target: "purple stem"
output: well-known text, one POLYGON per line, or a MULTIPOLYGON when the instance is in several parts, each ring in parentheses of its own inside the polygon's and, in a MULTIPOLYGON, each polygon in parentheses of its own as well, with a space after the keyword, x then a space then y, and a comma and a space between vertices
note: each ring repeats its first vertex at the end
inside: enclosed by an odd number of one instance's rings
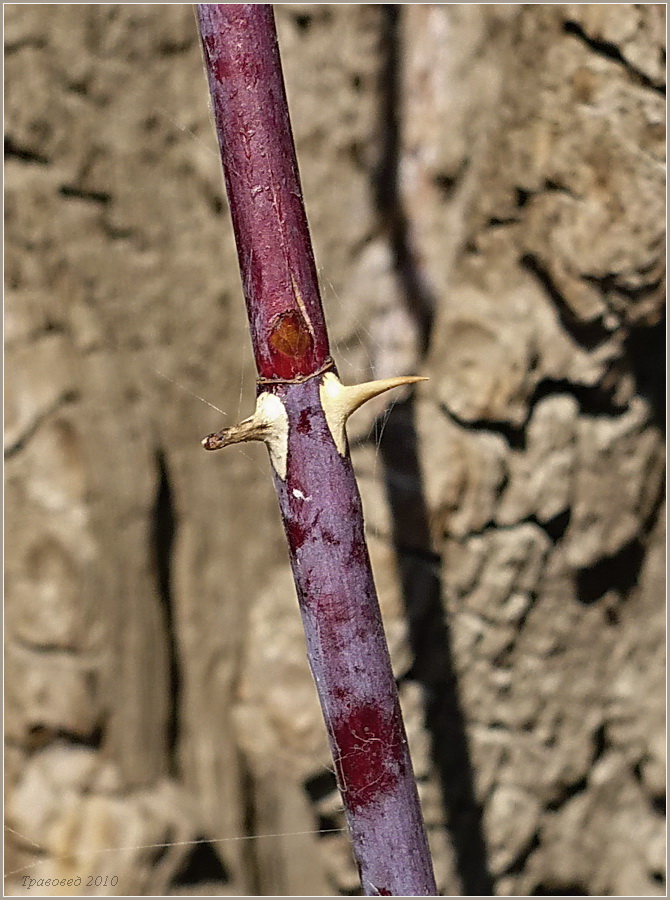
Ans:
POLYGON ((308 657, 320 699, 363 890, 368 895, 431 896, 437 893, 402 717, 365 541, 362 506, 342 426, 353 401, 334 400, 325 387, 341 389, 329 348, 292 138, 272 10, 268 5, 198 5, 200 26, 259 379, 257 412, 252 418, 203 441, 208 450, 246 439, 267 441, 307 643, 308 657))
POLYGON ((309 375, 325 363, 330 352, 297 165, 272 10, 270 5, 201 5, 197 8, 216 125, 257 366, 260 376, 270 378, 309 375))

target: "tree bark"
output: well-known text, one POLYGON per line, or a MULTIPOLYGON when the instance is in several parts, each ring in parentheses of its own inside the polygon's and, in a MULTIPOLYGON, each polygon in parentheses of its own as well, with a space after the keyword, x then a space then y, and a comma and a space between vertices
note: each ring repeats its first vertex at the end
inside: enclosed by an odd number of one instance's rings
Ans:
MULTIPOLYGON (((664 7, 623 6, 290 6, 277 8, 286 81, 333 351, 344 383, 418 370, 431 378, 412 403, 399 403, 382 430, 363 408, 351 421, 350 439, 367 523, 368 541, 441 892, 664 894, 664 430, 663 365, 664 7)), ((118 887, 86 888, 92 892, 326 894, 356 890, 357 874, 347 844, 329 757, 263 450, 252 445, 204 459, 198 441, 254 404, 251 355, 193 12, 184 6, 14 6, 7 9, 6 608, 7 873, 6 893, 28 872, 46 877, 119 875, 118 887), (156 369, 225 410, 226 420, 155 373, 156 369), (248 833, 287 835, 227 842, 248 833)))

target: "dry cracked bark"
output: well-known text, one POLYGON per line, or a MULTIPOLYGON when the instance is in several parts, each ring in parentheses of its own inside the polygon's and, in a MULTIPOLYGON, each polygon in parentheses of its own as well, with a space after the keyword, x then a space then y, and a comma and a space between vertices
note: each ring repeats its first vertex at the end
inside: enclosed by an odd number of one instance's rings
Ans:
POLYGON ((657 556, 663 521, 662 334, 664 329, 663 100, 661 89, 664 15, 661 7, 556 7, 549 9, 490 8, 482 19, 470 11, 427 7, 406 13, 407 68, 418 92, 405 104, 408 172, 404 199, 416 247, 421 249, 424 275, 440 299, 430 352, 432 395, 419 404, 418 427, 433 546, 442 561, 442 591, 451 625, 454 663, 466 716, 478 796, 484 804, 484 826, 497 892, 658 892, 660 883, 661 707, 654 689, 642 700, 636 668, 660 685, 663 669, 660 625, 663 578, 657 556), (617 723, 625 706, 649 741, 637 758, 622 747, 617 723), (425 34, 441 35, 460 21, 469 36, 448 59, 438 38, 426 50, 425 34), (445 207, 459 223, 450 236, 454 265, 446 264, 440 220, 445 207), (451 72, 468 72, 464 92, 455 97, 442 89, 451 72), (645 824, 634 842, 617 837, 643 808, 645 824), (658 624, 655 651, 641 633, 648 615, 658 624))
MULTIPOLYGON (((380 453, 364 412, 351 435, 376 575, 440 885, 447 892, 475 886, 483 868, 498 892, 663 894, 663 326, 663 7, 623 5, 536 7, 281 7, 278 22, 306 198, 340 372, 348 383, 415 369, 433 319, 425 368, 432 379, 413 405, 400 404, 386 425, 380 453), (462 776, 458 795, 447 788, 454 770, 462 776)), ((129 892, 178 890, 201 877, 222 893, 324 893, 354 889, 357 876, 338 833, 237 843, 212 842, 247 832, 298 832, 342 825, 272 495, 260 472, 264 453, 230 453, 213 479, 196 441, 227 422, 153 373, 156 368, 235 416, 240 403, 251 405, 252 382, 232 236, 221 244, 223 191, 210 130, 195 22, 187 7, 14 7, 7 11, 7 506, 8 826, 8 866, 55 874, 69 851, 82 872, 94 868, 129 820, 134 844, 204 837, 213 843, 167 852, 159 869, 150 851, 111 855, 129 892)))

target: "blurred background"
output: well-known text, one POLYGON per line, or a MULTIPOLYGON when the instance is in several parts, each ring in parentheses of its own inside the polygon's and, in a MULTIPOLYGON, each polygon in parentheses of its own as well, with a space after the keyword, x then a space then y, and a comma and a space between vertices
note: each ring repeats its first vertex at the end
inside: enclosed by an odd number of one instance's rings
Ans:
MULTIPOLYGON (((665 895, 664 450, 665 7, 661 5, 494 5, 280 5, 276 12, 291 112, 334 355, 344 381, 417 372, 431 377, 414 394, 356 414, 349 427, 373 562, 441 892, 448 894, 665 895)), ((6 822, 5 893, 351 895, 359 891, 303 638, 265 447, 249 445, 207 455, 198 444, 204 435, 251 414, 255 374, 193 8, 180 5, 14 5, 5 5, 6 419, 6 822), (27 888, 26 877, 80 880, 78 886, 27 888)))

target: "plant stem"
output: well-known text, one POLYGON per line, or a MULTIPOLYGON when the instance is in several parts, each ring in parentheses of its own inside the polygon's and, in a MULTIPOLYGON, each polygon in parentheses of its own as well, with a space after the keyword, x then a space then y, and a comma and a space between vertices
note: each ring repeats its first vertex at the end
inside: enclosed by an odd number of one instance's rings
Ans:
POLYGON ((348 415, 372 395, 420 379, 407 377, 347 387, 340 383, 330 350, 303 201, 271 6, 263 5, 198 5, 198 16, 258 375, 257 409, 251 418, 202 441, 207 450, 246 440, 263 440, 268 446, 306 638, 309 661, 321 703, 355 855, 365 895, 436 895, 436 886, 366 544, 361 503, 346 441, 345 424, 348 415))

